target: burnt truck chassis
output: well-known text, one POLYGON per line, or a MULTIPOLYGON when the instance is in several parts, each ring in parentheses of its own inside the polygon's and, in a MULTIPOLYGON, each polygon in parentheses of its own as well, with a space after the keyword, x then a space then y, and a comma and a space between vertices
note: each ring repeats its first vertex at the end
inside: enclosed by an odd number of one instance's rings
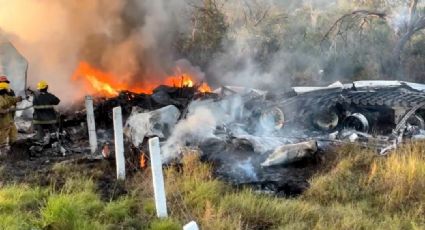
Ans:
POLYGON ((382 135, 387 135, 393 133, 409 111, 412 113, 405 121, 407 126, 413 126, 419 129, 425 129, 425 92, 403 84, 399 86, 381 86, 356 88, 354 85, 350 88, 339 88, 323 89, 297 94, 294 92, 283 95, 268 95, 263 106, 256 110, 257 117, 260 121, 265 120, 271 120, 275 124, 274 128, 284 130, 287 128, 301 127, 305 129, 326 132, 331 132, 344 129, 353 129, 360 132, 382 135))

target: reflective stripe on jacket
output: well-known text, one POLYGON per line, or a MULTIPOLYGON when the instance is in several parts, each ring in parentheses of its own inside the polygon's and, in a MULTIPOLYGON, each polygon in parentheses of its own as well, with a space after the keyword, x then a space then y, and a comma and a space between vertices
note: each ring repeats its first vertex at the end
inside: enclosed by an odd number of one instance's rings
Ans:
POLYGON ((38 110, 39 109, 53 109, 56 107, 53 105, 37 105, 33 106, 33 108, 38 110))
POLYGON ((58 120, 49 120, 43 121, 37 120, 33 120, 33 124, 36 125, 43 125, 54 124, 58 123, 58 120))

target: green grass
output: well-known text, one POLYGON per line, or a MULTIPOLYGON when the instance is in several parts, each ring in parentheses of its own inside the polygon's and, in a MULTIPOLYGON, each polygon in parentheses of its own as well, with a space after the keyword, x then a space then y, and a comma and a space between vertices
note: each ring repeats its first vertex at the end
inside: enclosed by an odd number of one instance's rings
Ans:
POLYGON ((156 218, 150 171, 140 172, 128 180, 125 185, 129 193, 111 201, 102 200, 95 181, 96 176, 101 173, 97 168, 91 178, 90 172, 67 168, 75 166, 59 165, 53 168, 55 173, 66 177, 61 186, 38 187, 25 184, 14 184, 0 187, 0 229, 181 229, 184 224, 194 220, 204 229, 425 229, 425 143, 419 143, 404 146, 387 157, 379 157, 373 151, 353 146, 346 146, 340 149, 315 177, 310 180, 311 187, 302 195, 296 198, 280 198, 256 193, 249 189, 237 189, 212 177, 212 166, 200 162, 196 151, 189 151, 182 165, 165 169, 165 181, 170 218, 161 220, 156 218))
POLYGON ((131 222, 131 218, 136 218, 137 212, 132 213, 135 202, 131 197, 124 197, 118 200, 109 202, 102 201, 95 188, 94 182, 88 178, 70 178, 66 182, 62 189, 58 191, 53 188, 46 188, 32 187, 25 185, 12 185, 4 187, 0 189, 0 229, 65 229, 105 229, 112 224, 117 224, 121 226, 131 222))

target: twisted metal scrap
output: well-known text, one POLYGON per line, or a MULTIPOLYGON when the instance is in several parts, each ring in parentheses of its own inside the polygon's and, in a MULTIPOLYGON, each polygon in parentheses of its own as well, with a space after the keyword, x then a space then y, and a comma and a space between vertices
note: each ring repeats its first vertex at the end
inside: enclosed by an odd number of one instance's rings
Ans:
POLYGON ((424 106, 425 106, 425 102, 423 102, 415 106, 405 114, 401 120, 398 123, 393 131, 393 136, 394 134, 395 138, 393 141, 392 139, 392 144, 384 148, 380 151, 379 155, 383 156, 387 155, 390 151, 396 149, 398 145, 402 140, 402 136, 403 136, 406 125, 407 120, 419 109, 424 106))

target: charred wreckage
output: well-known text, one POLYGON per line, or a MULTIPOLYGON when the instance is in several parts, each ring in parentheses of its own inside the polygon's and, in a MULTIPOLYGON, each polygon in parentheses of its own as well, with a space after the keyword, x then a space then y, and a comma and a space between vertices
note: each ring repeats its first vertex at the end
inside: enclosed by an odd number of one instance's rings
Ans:
MULTIPOLYGON (((126 139, 126 163, 132 165, 128 170, 135 170, 142 158, 149 157, 147 139, 155 136, 160 138, 163 162, 167 164, 178 162, 185 149, 195 149, 201 153, 202 159, 214 164, 217 176, 238 185, 251 185, 266 190, 287 195, 298 194, 308 186, 307 180, 321 163, 320 159, 330 149, 343 143, 354 143, 375 148, 378 154, 385 155, 406 139, 425 139, 425 85, 398 81, 359 81, 348 84, 335 83, 326 87, 293 87, 291 92, 275 93, 240 87, 222 87, 212 92, 202 93, 197 90, 197 86, 183 87, 159 86, 150 94, 140 94, 124 91, 114 98, 95 98, 94 109, 99 147, 98 160, 114 155, 109 152, 113 151, 112 108, 122 106, 126 139)), ((89 155, 85 109, 81 105, 79 109, 62 112, 60 133, 44 143, 35 143, 27 141, 29 126, 27 121, 19 119, 17 123, 21 133, 21 141, 28 144, 32 156, 49 155, 89 155)))

